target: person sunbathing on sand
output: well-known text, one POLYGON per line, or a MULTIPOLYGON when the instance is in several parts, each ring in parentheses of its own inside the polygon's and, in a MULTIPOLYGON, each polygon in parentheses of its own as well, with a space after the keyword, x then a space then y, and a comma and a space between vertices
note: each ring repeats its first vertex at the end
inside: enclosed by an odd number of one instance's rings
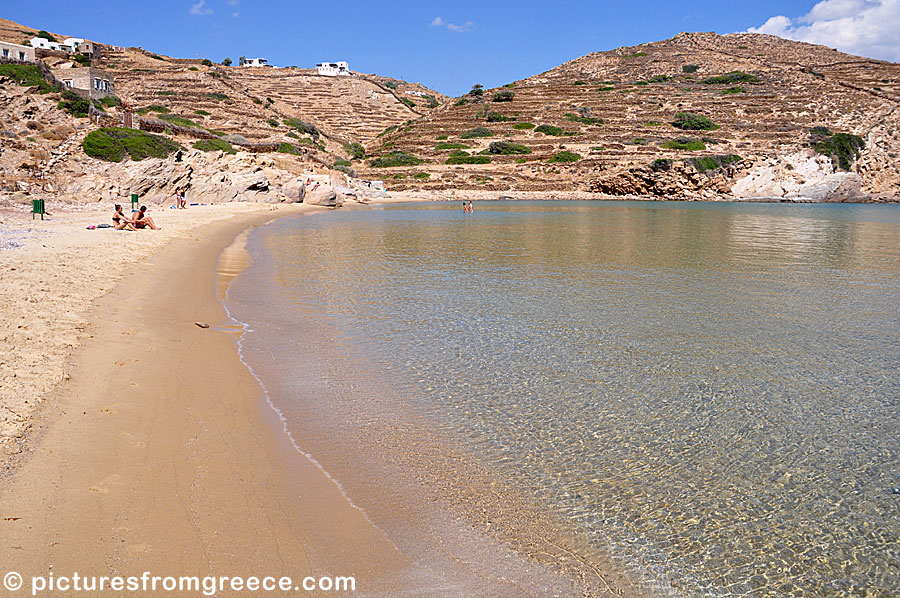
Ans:
POLYGON ((115 213, 112 219, 116 230, 136 230, 133 226, 133 221, 124 215, 122 206, 119 204, 115 204, 115 213))
POLYGON ((160 227, 156 226, 152 218, 146 214, 147 206, 141 206, 139 210, 135 215, 133 223, 136 228, 141 229, 147 227, 151 228, 153 230, 160 230, 160 227))

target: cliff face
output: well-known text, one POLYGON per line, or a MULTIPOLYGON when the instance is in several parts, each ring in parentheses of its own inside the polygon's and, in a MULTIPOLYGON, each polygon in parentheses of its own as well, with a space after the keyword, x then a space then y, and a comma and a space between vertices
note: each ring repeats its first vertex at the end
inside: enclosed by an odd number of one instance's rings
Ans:
POLYGON ((612 194, 662 195, 674 198, 757 197, 831 199, 900 198, 900 65, 851 56, 830 49, 759 34, 684 33, 665 41, 588 55, 531 78, 450 103, 399 132, 382 137, 381 154, 401 150, 428 162, 414 167, 368 170, 365 175, 388 180, 394 188, 520 190, 575 188, 612 194), (866 145, 847 173, 837 170, 831 160, 810 148, 813 126, 860 136, 866 145), (490 164, 446 165, 451 151, 484 152, 496 140, 523 145, 532 153, 490 156, 490 164), (713 124, 706 130, 682 130, 672 125, 681 111, 704 116, 713 124), (564 149, 581 159, 572 163, 551 163, 547 160, 564 149), (466 139, 460 136, 477 125, 490 129, 489 137, 466 139), (723 168, 695 158, 735 156, 723 168), (544 124, 559 128, 547 135, 530 126, 544 124))

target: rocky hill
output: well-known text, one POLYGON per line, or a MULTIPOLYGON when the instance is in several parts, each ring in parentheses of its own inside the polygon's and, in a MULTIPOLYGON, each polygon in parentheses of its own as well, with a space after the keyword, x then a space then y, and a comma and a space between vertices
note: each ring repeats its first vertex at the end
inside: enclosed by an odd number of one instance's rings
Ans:
MULTIPOLYGON (((297 129, 287 123, 301 121, 314 125, 323 138, 315 140, 331 153, 340 156, 346 143, 370 144, 384 129, 422 117, 447 100, 446 96, 418 84, 381 76, 356 73, 349 77, 325 77, 317 75, 314 69, 288 68, 253 68, 229 67, 199 59, 177 59, 135 47, 125 48, 105 47, 102 59, 92 65, 108 71, 115 76, 116 94, 130 107, 144 111, 152 107, 151 114, 167 114, 167 119, 181 117, 203 128, 244 137, 252 141, 280 141, 297 143, 297 129)), ((20 43, 36 34, 37 30, 0 18, 0 40, 20 43)), ((68 59, 49 57, 43 60, 51 69, 67 63, 68 59)), ((52 34, 59 40, 67 35, 52 34)))
POLYGON ((357 168, 366 176, 385 179, 395 189, 557 190, 571 188, 614 195, 661 195, 671 197, 812 197, 820 199, 900 198, 900 65, 847 55, 827 48, 756 34, 683 33, 669 40, 590 54, 541 74, 494 89, 477 90, 383 137, 376 153, 385 158, 378 163, 406 166, 357 168), (843 171, 837 154, 850 156, 843 171), (858 143, 854 135, 865 143, 857 160, 858 143))

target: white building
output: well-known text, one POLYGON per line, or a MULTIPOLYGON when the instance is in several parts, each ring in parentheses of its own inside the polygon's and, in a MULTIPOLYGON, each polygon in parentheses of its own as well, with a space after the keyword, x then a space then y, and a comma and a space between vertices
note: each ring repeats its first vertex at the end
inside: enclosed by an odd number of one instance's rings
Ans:
POLYGON ((337 61, 339 62, 327 63, 321 63, 316 65, 317 71, 319 75, 328 76, 348 76, 351 74, 349 68, 348 62, 344 61, 337 61))
POLYGON ((264 67, 269 66, 267 59, 263 58, 241 58, 239 66, 246 67, 264 67))
POLYGON ((35 37, 30 40, 31 47, 49 50, 62 51, 66 51, 61 43, 57 42, 52 42, 44 38, 39 37, 35 37))

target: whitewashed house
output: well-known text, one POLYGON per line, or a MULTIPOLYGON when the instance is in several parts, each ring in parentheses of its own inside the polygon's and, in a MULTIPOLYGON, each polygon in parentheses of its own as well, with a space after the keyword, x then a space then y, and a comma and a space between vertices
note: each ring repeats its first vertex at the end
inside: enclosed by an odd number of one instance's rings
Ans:
POLYGON ((35 48, 58 51, 67 51, 60 42, 52 42, 44 38, 40 37, 35 37, 30 40, 30 44, 32 48, 35 48))
POLYGON ((264 67, 269 66, 267 59, 263 58, 241 58, 239 66, 246 67, 264 67))
POLYGON ((328 76, 350 76, 349 64, 345 61, 337 61, 339 62, 327 63, 320 63, 315 66, 319 75, 328 76))

